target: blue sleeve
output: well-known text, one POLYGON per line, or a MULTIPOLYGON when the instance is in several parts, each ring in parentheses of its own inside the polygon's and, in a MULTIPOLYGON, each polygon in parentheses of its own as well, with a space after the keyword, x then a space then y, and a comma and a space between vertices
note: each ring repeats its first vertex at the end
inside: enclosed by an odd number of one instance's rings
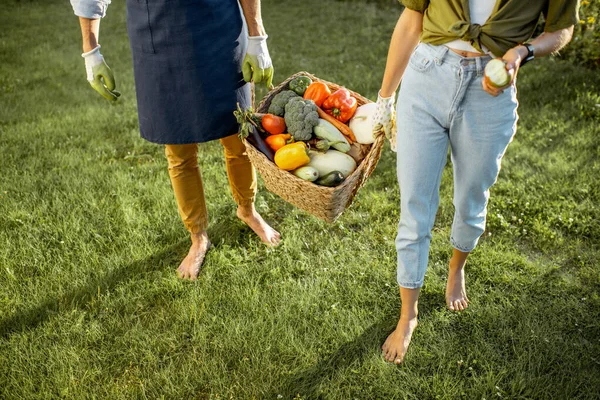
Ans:
POLYGON ((111 0, 70 0, 72 7, 74 11, 75 15, 86 18, 95 19, 103 18, 105 16, 107 7, 111 2, 111 0))

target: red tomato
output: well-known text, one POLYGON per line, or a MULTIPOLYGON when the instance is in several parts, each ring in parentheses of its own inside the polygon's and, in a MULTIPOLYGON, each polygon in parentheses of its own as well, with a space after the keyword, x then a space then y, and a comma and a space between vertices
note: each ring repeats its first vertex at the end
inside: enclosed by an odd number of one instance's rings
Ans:
POLYGON ((272 135, 281 134, 286 131, 286 126, 284 118, 270 114, 265 114, 262 118, 262 126, 268 133, 272 135))

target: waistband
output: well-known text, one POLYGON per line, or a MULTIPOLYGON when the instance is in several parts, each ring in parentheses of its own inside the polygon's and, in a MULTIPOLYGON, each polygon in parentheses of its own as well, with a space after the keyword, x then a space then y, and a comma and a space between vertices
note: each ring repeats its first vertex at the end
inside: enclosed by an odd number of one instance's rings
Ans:
POLYGON ((475 57, 464 57, 452 51, 446 45, 434 45, 425 43, 421 43, 422 48, 431 55, 437 64, 446 63, 457 66, 466 71, 475 71, 479 74, 482 74, 486 64, 494 57, 486 55, 475 57))

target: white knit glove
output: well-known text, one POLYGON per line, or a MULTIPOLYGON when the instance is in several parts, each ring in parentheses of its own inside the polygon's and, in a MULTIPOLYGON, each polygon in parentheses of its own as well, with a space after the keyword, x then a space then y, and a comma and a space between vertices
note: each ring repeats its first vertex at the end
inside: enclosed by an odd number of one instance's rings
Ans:
POLYGON ((374 125, 373 128, 373 136, 377 136, 383 132, 388 140, 389 140, 392 151, 396 152, 396 139, 395 110, 395 94, 387 98, 382 98, 379 92, 376 104, 376 111, 373 120, 374 125))

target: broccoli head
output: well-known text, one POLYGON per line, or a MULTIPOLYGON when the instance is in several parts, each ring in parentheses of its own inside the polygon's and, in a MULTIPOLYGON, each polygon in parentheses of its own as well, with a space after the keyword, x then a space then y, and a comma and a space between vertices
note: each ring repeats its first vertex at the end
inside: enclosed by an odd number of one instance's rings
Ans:
POLYGON ((299 97, 289 100, 285 107, 285 120, 289 133, 293 136, 295 140, 311 140, 313 129, 319 122, 319 117, 316 104, 311 100, 305 100, 299 97))
POLYGON ((273 98, 268 109, 268 113, 283 117, 285 111, 285 107, 289 100, 295 97, 300 98, 296 93, 290 90, 284 90, 273 97, 273 98))

